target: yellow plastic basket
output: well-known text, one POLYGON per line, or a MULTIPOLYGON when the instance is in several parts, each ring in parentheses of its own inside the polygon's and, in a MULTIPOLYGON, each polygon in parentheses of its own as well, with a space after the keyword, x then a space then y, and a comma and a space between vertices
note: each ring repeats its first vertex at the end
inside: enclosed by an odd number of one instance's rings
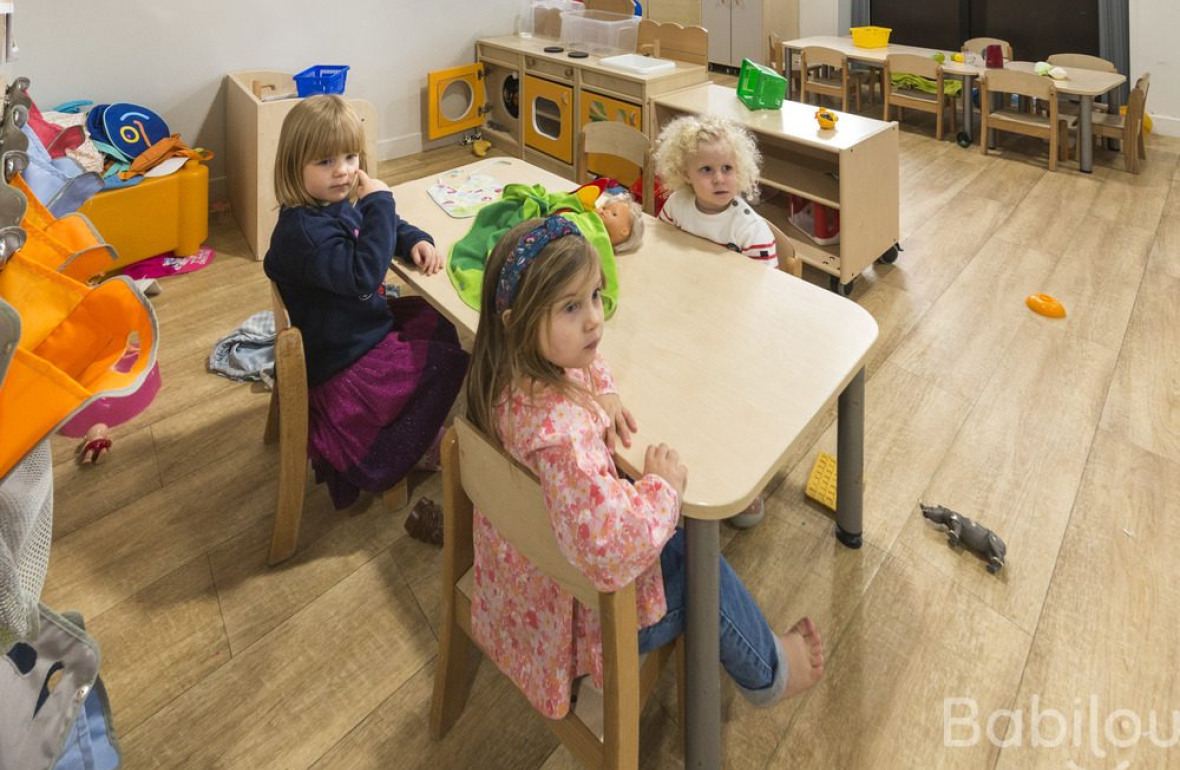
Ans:
POLYGON ((888 45, 891 28, 872 26, 850 27, 853 45, 857 47, 869 49, 886 47, 888 45))

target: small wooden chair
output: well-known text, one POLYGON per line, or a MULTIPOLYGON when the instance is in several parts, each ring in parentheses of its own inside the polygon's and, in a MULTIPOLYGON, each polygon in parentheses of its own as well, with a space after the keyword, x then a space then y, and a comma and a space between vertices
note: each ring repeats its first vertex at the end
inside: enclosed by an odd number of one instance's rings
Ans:
POLYGON ((674 22, 656 22, 647 18, 640 20, 637 33, 636 52, 658 58, 677 60, 692 64, 708 65, 708 31, 700 26, 690 26, 686 27, 674 22))
POLYGON ((1130 93, 1125 115, 1096 112, 1093 116, 1093 130, 1095 139, 1105 138, 1118 139, 1124 156, 1126 170, 1137 174, 1140 170, 1140 160, 1146 159, 1143 125, 1147 95, 1150 84, 1150 76, 1148 72, 1139 78, 1130 93))
POLYGON ((981 130, 981 152, 988 154, 988 129, 1011 132, 1046 139, 1049 144, 1048 169, 1054 172, 1058 158, 1066 160, 1069 154, 1068 133, 1076 124, 1077 116, 1064 116, 1059 113, 1056 89, 1052 79, 1009 69, 987 69, 980 78, 981 130), (1044 101, 1048 108, 1048 115, 1019 111, 1011 108, 1006 98, 999 109, 992 109, 990 96, 994 93, 1013 94, 1044 101))
MULTIPOLYGON (((292 325, 277 285, 271 282, 274 317, 277 334, 275 345, 275 377, 264 435, 264 444, 279 443, 280 460, 277 499, 268 563, 272 566, 288 559, 296 550, 306 491, 308 472, 308 389, 305 354, 300 330, 292 325)), ((409 497, 405 479, 385 494, 384 502, 392 511, 404 507, 409 497)))
POLYGON ((774 236, 778 261, 778 270, 800 278, 802 277, 802 261, 796 253, 793 243, 778 226, 769 220, 766 220, 774 236))
POLYGON ((808 46, 801 51, 801 67, 800 101, 807 102, 809 94, 834 97, 840 100, 840 111, 848 112, 848 94, 850 86, 855 89, 857 111, 861 110, 860 92, 861 74, 850 71, 847 57, 840 51, 820 46, 808 46))
POLYGON ((891 107, 910 108, 936 114, 936 139, 941 140, 943 135, 943 118, 946 108, 950 109, 952 134, 956 129, 956 110, 953 96, 945 93, 944 75, 941 65, 927 57, 910 54, 890 54, 886 58, 883 74, 883 120, 890 121, 891 107), (892 74, 911 74, 934 81, 936 90, 934 94, 912 88, 896 88, 892 82, 892 74))
POLYGON ((1013 49, 1011 44, 1007 41, 998 38, 990 37, 979 37, 966 40, 962 45, 961 51, 965 54, 970 52, 982 57, 983 51, 987 46, 995 44, 1002 47, 1003 58, 1010 61, 1013 60, 1013 49))
POLYGON ((649 213, 654 212, 653 176, 650 155, 650 139, 640 131, 619 121, 596 121, 585 124, 579 133, 577 141, 575 179, 579 185, 593 179, 589 171, 590 155, 608 155, 620 158, 637 167, 642 181, 643 210, 649 213))
MULTIPOLYGON (((444 737, 463 710, 471 682, 471 588, 473 584, 473 509, 476 505, 502 535, 530 561, 587 606, 598 609, 603 647, 604 688, 600 700, 586 681, 582 681, 575 706, 562 720, 546 720, 549 727, 575 756, 587 767, 634 768, 638 766, 640 712, 664 665, 676 653, 682 667, 682 644, 669 644, 640 659, 637 641, 638 629, 634 582, 613 593, 599 593, 579 570, 568 561, 557 546, 538 481, 464 418, 457 418, 442 443, 444 511, 443 616, 430 719, 431 734, 437 739, 444 737)), ((683 687, 679 688, 683 715, 683 687)))

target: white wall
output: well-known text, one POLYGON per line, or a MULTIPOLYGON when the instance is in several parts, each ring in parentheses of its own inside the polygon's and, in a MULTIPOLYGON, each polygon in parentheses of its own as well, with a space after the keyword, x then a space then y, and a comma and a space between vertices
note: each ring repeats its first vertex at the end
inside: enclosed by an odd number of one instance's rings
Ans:
POLYGON ((1180 28, 1180 4, 1173 0, 1130 0, 1130 58, 1132 82, 1144 72, 1151 72, 1151 85, 1146 108, 1153 118, 1153 131, 1172 136, 1180 136, 1180 49, 1177 45, 1177 32, 1180 28))
MULTIPOLYGON (((840 34, 838 23, 841 10, 839 5, 848 5, 851 0, 841 0, 837 2, 830 0, 799 0, 799 33, 801 37, 816 35, 829 35, 840 34)), ((846 28, 842 34, 847 34, 846 28)))
POLYGON ((427 71, 472 62, 476 37, 511 33, 519 0, 334 0, 208 0, 195 4, 164 0, 95 0, 86 3, 63 0, 17 0, 14 29, 20 49, 19 59, 1 68, 7 80, 21 74, 31 79, 30 92, 39 107, 48 108, 67 99, 85 98, 99 103, 130 101, 155 109, 189 144, 206 146, 220 155, 211 165, 212 196, 223 197, 224 117, 223 78, 228 71, 270 69, 295 72, 314 64, 350 64, 346 93, 372 101, 378 110, 380 138, 378 151, 383 159, 419 151, 423 138, 421 98, 427 71))

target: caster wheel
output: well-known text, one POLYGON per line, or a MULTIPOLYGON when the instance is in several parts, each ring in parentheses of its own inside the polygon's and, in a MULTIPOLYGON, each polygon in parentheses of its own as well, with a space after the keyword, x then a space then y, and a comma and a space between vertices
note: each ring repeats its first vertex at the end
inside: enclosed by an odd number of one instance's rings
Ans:
POLYGON ((877 261, 884 264, 891 264, 895 263, 899 255, 899 248, 895 245, 882 254, 877 261))
POLYGON ((829 280, 829 286, 830 290, 845 297, 850 296, 853 290, 854 281, 850 281, 847 283, 840 283, 838 277, 832 276, 829 280))
POLYGON ((957 135, 957 142, 960 147, 967 148, 971 146, 972 142, 970 137, 965 132, 961 131, 957 135))

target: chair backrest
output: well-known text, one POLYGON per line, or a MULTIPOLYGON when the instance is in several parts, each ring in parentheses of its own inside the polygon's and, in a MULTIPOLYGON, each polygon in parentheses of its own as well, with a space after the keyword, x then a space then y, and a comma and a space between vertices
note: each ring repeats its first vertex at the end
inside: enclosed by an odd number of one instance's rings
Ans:
POLYGON ((1047 100, 1056 100, 1056 88, 1051 78, 1039 76, 1029 72, 1025 72, 1008 69, 989 69, 984 71, 981 78, 986 84, 987 90, 992 93, 1005 93, 1014 94, 1047 100))
POLYGON ((847 58, 841 51, 821 46, 809 46, 802 49, 801 54, 804 69, 819 66, 827 66, 842 70, 846 68, 847 58))
POLYGON ((783 49, 781 36, 774 32, 770 32, 768 37, 769 41, 768 64, 777 72, 781 74, 786 74, 786 68, 783 63, 783 49))
POLYGON ((1144 78, 1140 78, 1136 85, 1129 94, 1124 124, 1124 151, 1130 153, 1138 152, 1138 138, 1143 128, 1146 98, 1146 89, 1142 87, 1144 83, 1144 78))
POLYGON ((1078 53, 1061 53, 1051 55, 1047 58, 1047 62, 1052 65, 1068 68, 1076 68, 1114 73, 1117 69, 1114 63, 1100 57, 1078 53))
POLYGON ((889 54, 886 58, 886 67, 889 73, 894 74, 904 73, 916 75, 938 81, 942 73, 942 68, 937 62, 928 57, 911 54, 889 54))
POLYGON ((1150 86, 1150 74, 1148 71, 1138 78, 1135 85, 1136 88, 1140 88, 1143 92, 1145 102, 1150 86))
POLYGON ((708 65, 708 31, 700 26, 686 26, 673 22, 658 22, 645 18, 639 24, 637 35, 636 52, 643 54, 649 54, 657 58, 672 59, 693 64, 708 65))
POLYGON ((560 550, 550 523, 546 506, 538 481, 529 471, 518 464, 466 419, 459 417, 454 420, 459 449, 460 482, 466 495, 495 528, 500 535, 509 542, 538 569, 553 579, 587 606, 598 607, 599 593, 579 570, 571 564, 560 550))
POLYGON ((634 3, 630 0, 585 0, 584 5, 586 10, 599 11, 604 11, 628 15, 633 15, 634 11, 634 3))
POLYGON ((998 38, 990 37, 978 37, 967 40, 963 43, 961 49, 964 53, 971 52, 982 56, 984 48, 992 44, 1000 45, 1002 48, 1004 59, 1013 60, 1013 50, 1011 44, 1007 41, 998 38))
POLYGON ((291 324, 289 319, 289 315, 276 282, 270 281, 274 319, 276 334, 290 328, 291 324))
POLYGON ((795 252, 794 245, 780 228, 772 221, 766 220, 774 237, 778 259, 778 270, 801 278, 802 264, 795 252))
POLYGON ((643 208, 650 213, 654 210, 653 175, 650 159, 650 139, 639 130, 619 121, 595 121, 584 125, 578 135, 578 147, 575 159, 575 179, 579 184, 587 181, 588 174, 589 156, 593 154, 603 154, 620 158, 638 167, 643 181, 643 208))

